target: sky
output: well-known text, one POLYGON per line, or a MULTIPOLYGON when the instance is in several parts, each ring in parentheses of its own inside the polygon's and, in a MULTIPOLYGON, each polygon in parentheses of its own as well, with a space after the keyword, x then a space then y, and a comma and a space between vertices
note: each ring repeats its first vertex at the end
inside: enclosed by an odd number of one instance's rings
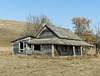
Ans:
POLYGON ((41 14, 41 13, 46 15, 49 19, 51 19, 53 23, 57 26, 60 26, 61 24, 61 27, 70 29, 70 30, 74 31, 73 28, 74 24, 73 26, 71 19, 74 17, 84 17, 88 19, 91 19, 92 20, 91 27, 92 28, 94 29, 94 25, 98 25, 96 24, 100 23, 100 0, 0 0, 0 19, 14 20, 21 21, 26 21, 26 17, 30 14, 36 16, 42 15, 41 14))

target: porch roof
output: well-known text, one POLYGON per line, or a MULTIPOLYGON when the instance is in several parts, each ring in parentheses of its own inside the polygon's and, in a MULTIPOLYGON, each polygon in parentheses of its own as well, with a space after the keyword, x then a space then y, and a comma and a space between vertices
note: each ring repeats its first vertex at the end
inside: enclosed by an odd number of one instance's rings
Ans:
POLYGON ((63 45, 76 46, 94 46, 90 44, 83 41, 75 40, 61 39, 34 39, 30 41, 27 41, 28 44, 50 44, 63 45))

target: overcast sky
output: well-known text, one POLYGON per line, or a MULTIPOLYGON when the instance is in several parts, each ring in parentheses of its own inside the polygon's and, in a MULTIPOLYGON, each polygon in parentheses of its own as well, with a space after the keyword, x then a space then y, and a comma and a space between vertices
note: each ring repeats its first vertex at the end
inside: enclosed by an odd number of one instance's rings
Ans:
POLYGON ((46 15, 49 19, 51 19, 53 23, 57 26, 62 25, 61 27, 66 28, 67 28, 73 31, 73 26, 74 26, 71 21, 72 18, 75 17, 86 17, 87 19, 91 19, 92 21, 91 27, 94 28, 93 25, 100 23, 100 0, 0 0, 0 19, 16 20, 19 21, 26 21, 26 17, 30 14, 39 16, 37 15, 40 15, 42 13, 46 15))

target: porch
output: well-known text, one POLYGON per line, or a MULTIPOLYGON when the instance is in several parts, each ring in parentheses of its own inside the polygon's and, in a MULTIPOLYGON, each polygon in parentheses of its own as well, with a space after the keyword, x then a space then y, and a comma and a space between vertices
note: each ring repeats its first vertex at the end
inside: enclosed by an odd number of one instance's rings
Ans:
MULTIPOLYGON (((52 48, 53 53, 52 51, 52 57, 61 56, 72 56, 76 57, 76 55, 80 55, 83 56, 83 47, 85 46, 74 46, 60 45, 52 45, 53 50, 52 48)), ((91 51, 91 55, 92 57, 93 53, 92 47, 90 47, 91 51)))
MULTIPOLYGON (((72 46, 67 45, 63 45, 49 44, 30 44, 26 43, 24 44, 20 44, 20 46, 23 46, 23 49, 19 49, 19 54, 31 55, 36 52, 42 52, 42 54, 48 55, 53 57, 60 56, 72 56, 76 57, 76 55, 81 55, 82 57, 83 53, 83 46, 74 46, 70 45, 72 46)), ((92 54, 92 46, 91 48, 91 56, 92 54)))

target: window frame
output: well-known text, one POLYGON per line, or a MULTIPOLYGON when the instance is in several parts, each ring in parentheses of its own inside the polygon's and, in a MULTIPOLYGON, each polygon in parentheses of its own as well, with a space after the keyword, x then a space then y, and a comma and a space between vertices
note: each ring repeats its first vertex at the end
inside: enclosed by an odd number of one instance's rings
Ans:
POLYGON ((19 52, 24 52, 24 42, 19 42, 19 52), (23 48, 21 48, 21 43, 23 43, 23 48))

